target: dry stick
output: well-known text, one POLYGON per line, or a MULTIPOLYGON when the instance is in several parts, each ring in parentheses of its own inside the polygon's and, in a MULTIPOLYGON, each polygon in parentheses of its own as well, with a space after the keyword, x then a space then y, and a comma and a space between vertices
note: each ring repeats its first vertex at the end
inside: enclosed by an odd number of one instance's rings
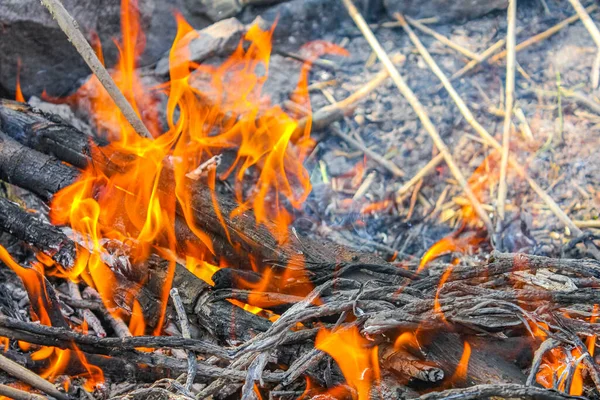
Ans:
POLYGON ((51 396, 61 400, 68 400, 68 396, 61 392, 52 384, 26 368, 0 354, 0 369, 1 369, 10 375, 51 396))
MULTIPOLYGON (((179 321, 183 337, 187 339, 191 339, 191 336, 189 324, 183 304, 177 288, 171 288, 170 295, 173 301, 179 321)), ((187 349, 188 365, 188 369, 185 387, 188 392, 190 391, 194 382, 197 371, 197 360, 193 351, 187 349)))
POLYGON ((455 43, 446 37, 440 34, 434 30, 411 18, 406 16, 405 18, 409 24, 423 32, 433 37, 443 44, 453 49, 462 54, 468 58, 474 60, 480 60, 480 55, 469 50, 455 43))
POLYGON ((453 159, 447 147, 441 138, 435 127, 427 114, 425 109, 399 73, 385 51, 381 46, 370 29, 362 16, 353 4, 351 0, 342 0, 350 15, 363 35, 377 55, 380 61, 388 71, 392 79, 401 93, 412 107, 429 135, 444 158, 448 167, 470 201, 475 212, 485 225, 490 233, 493 232, 491 220, 470 188, 467 181, 453 159))
POLYGON ((498 188, 497 206, 498 216, 497 227, 499 231, 505 218, 505 205, 507 194, 507 187, 506 183, 509 152, 512 115, 514 104, 515 68, 516 55, 515 50, 516 4, 516 0, 509 0, 507 15, 508 24, 507 35, 507 55, 506 72, 505 95, 505 115, 503 128, 502 151, 501 155, 500 174, 498 188))
POLYGON ((108 72, 102 64, 94 51, 81 32, 77 23, 64 7, 59 0, 41 0, 42 4, 47 8, 62 30, 109 94, 124 116, 136 132, 140 136, 152 139, 152 136, 121 91, 119 89, 108 72))
POLYGON ((504 46, 507 41, 503 38, 498 41, 491 46, 480 54, 478 60, 473 60, 468 63, 462 68, 453 74, 450 78, 451 81, 457 79, 461 77, 473 69, 478 65, 486 61, 490 57, 504 46))
POLYGON ((32 393, 27 392, 4 384, 0 384, 0 396, 4 396, 10 399, 19 400, 47 400, 47 397, 32 393))
MULTIPOLYGON (((405 21, 404 26, 411 39, 425 61, 433 72, 440 80, 454 102, 465 119, 481 137, 485 143, 497 150, 501 150, 502 146, 495 139, 474 117, 470 110, 456 91, 451 84, 449 80, 442 71, 405 21)), ((543 200, 558 218, 576 235, 580 235, 583 233, 554 201, 527 173, 520 163, 512 155, 509 159, 511 166, 517 174, 527 181, 531 187, 543 200)), ((402 16, 398 14, 395 16, 402 22, 402 16)))
MULTIPOLYGON (((357 102, 363 99, 388 79, 389 75, 387 70, 383 68, 375 77, 345 99, 317 110, 312 116, 312 129, 317 130, 325 128, 334 122, 341 119, 353 111, 357 102)), ((335 134, 355 148, 364 152, 367 156, 397 177, 404 177, 405 173, 397 166, 393 163, 356 140, 342 132, 339 128, 332 128, 335 134)), ((309 119, 305 117, 300 120, 294 134, 298 135, 302 133, 309 119)), ((399 55, 393 57, 393 63, 401 63, 406 57, 399 55)))
POLYGON ((430 174, 444 159, 444 155, 440 153, 432 159, 416 174, 399 189, 396 193, 396 197, 397 199, 401 197, 408 192, 410 188, 426 176, 430 174))
MULTIPOLYGON (((549 28, 545 31, 538 34, 518 44, 515 48, 515 52, 518 52, 524 49, 542 41, 555 34, 565 27, 574 22, 580 19, 580 15, 576 14, 549 28)), ((507 56, 507 52, 506 50, 500 53, 499 53, 493 57, 488 61, 491 63, 495 63, 507 56)), ((597 9, 599 7, 596 5, 591 5, 584 10, 587 12, 591 12, 597 9)))
POLYGON ((362 143, 342 131, 340 127, 336 124, 332 124, 331 127, 332 132, 346 142, 356 149, 361 151, 367 155, 371 159, 379 164, 386 169, 391 172, 395 176, 402 177, 406 174, 393 163, 385 158, 379 154, 375 152, 362 143))

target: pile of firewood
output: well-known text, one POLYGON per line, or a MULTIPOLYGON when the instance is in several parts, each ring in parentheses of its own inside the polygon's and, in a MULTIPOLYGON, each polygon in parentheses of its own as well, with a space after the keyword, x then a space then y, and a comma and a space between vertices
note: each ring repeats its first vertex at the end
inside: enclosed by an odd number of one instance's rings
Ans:
MULTIPOLYGON (((332 386, 344 385, 350 396, 355 390, 325 353, 315 349, 315 337, 320 330, 357 331, 370 339, 366 352, 376 348, 381 367, 380 376, 372 381, 371 396, 387 398, 416 397, 420 391, 439 390, 423 398, 480 398, 487 397, 570 398, 562 392, 548 391, 535 386, 536 373, 552 349, 581 354, 568 369, 570 376, 583 369, 589 391, 600 384, 597 365, 581 339, 598 333, 591 304, 599 303, 600 263, 593 261, 560 260, 524 255, 493 253, 487 261, 477 262, 464 261, 445 273, 440 264, 418 274, 416 265, 399 268, 370 255, 300 237, 290 231, 291 242, 280 247, 268 229, 254 224, 251 211, 234 220, 224 217, 235 246, 224 240, 223 226, 215 221, 207 187, 194 185, 198 203, 197 222, 219 246, 219 253, 240 264, 218 270, 213 277, 213 288, 177 264, 172 286, 177 288, 192 337, 181 337, 175 303, 169 305, 167 323, 173 336, 119 336, 118 326, 98 299, 76 295, 83 287, 67 292, 56 286, 61 280, 43 278, 49 296, 44 301, 52 320, 52 327, 4 316, 0 316, 0 336, 33 344, 69 349, 76 345, 92 364, 99 366, 111 382, 136 382, 128 398, 192 396, 224 398, 241 390, 244 397, 257 396, 253 389, 276 398, 310 397, 332 386), (246 282, 261 279, 244 261, 250 253, 276 276, 297 252, 304 254, 308 275, 315 288, 305 297, 291 295, 295 282, 250 293, 246 282), (75 333, 65 320, 65 308, 95 315, 100 326, 89 326, 96 334, 75 333), (276 320, 244 310, 228 302, 228 298, 268 310, 280 316, 276 320), (463 376, 456 378, 466 341, 472 349, 463 376), (418 346, 394 346, 395 339, 403 333, 410 332, 418 346), (197 385, 187 387, 176 379, 180 375, 190 376, 197 385), (312 389, 307 391, 304 376, 310 377, 312 389), (193 355, 189 363, 182 349, 193 355), (99 335, 100 331, 113 332, 110 336, 99 335), (137 350, 141 347, 155 349, 151 352, 137 350)), ((75 181, 81 168, 91 162, 109 164, 110 160, 90 157, 88 137, 72 127, 19 103, 4 101, 0 105, 0 178, 48 201, 56 191, 75 181)), ((5 198, 0 198, 0 230, 44 253, 68 269, 73 265, 77 245, 61 230, 5 198)), ((122 262, 123 246, 115 246, 111 265, 123 293, 140 287, 136 294, 148 323, 156 322, 167 263, 155 254, 142 265, 129 266, 122 262)), ((220 193, 219 205, 225 211, 236 203, 226 194, 220 193)), ((24 355, 6 354, 22 361, 24 355)), ((180 240, 190 235, 183 228, 180 240)), ((28 360, 27 365, 35 368, 35 362, 28 360)))

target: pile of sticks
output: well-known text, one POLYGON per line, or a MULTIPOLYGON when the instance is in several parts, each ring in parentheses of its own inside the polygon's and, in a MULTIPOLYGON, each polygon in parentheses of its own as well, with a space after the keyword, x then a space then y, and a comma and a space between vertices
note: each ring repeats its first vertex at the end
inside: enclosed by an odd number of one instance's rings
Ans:
MULTIPOLYGON (((167 321, 187 320, 190 328, 169 330, 174 336, 129 336, 122 321, 115 321, 102 302, 92 296, 75 295, 86 287, 77 286, 68 292, 60 289, 60 280, 46 281, 53 326, 45 326, 0 315, 0 336, 33 344, 68 349, 77 346, 92 364, 100 366, 109 380, 147 384, 130 388, 132 395, 147 396, 153 393, 202 398, 213 396, 221 399, 240 390, 245 398, 256 396, 255 389, 281 399, 297 398, 305 391, 305 375, 321 388, 347 384, 341 371, 320 351, 313 348, 315 336, 320 329, 357 329, 377 346, 382 367, 380 379, 373 382, 372 393, 401 393, 416 398, 424 388, 442 391, 423 398, 440 398, 455 394, 465 398, 485 396, 568 398, 569 387, 562 386, 562 392, 548 391, 535 386, 535 377, 546 353, 555 347, 582 355, 569 373, 584 370, 588 392, 600 389, 598 367, 582 340, 598 333, 591 304, 599 303, 600 263, 593 261, 558 260, 534 256, 494 253, 485 262, 465 263, 448 270, 434 267, 418 274, 416 264, 401 269, 368 254, 360 254, 338 246, 315 242, 290 233, 290 243, 280 247, 268 229, 255 224, 251 211, 233 220, 226 217, 236 204, 226 193, 217 195, 230 233, 241 246, 230 245, 211 205, 209 188, 196 184, 193 189, 198 202, 197 223, 219 244, 219 253, 236 267, 220 269, 213 277, 213 288, 177 264, 167 321), (262 277, 247 266, 248 253, 254 254, 264 271, 289 263, 295 252, 302 252, 314 290, 305 297, 293 295, 294 282, 252 292, 242 283, 262 277), (80 310, 94 334, 74 332, 65 321, 65 309, 80 310), (464 381, 451 383, 451 378, 458 367, 465 340, 474 348, 464 381), (394 341, 402 332, 412 332, 419 339, 420 351, 395 348, 394 341), (272 311, 280 316, 274 322, 229 303, 231 299, 272 311), (167 386, 163 378, 188 377, 181 382, 172 379, 167 386), (140 346, 156 350, 150 353, 139 351, 140 346), (519 349, 518 355, 505 349, 519 349)), ((56 191, 72 183, 89 162, 111 163, 97 152, 89 153, 89 138, 69 125, 15 102, 1 101, 0 106, 0 179, 33 193, 48 202, 56 191)), ((73 265, 78 245, 61 230, 5 198, 0 198, 0 229, 69 268, 73 265)), ((149 325, 156 324, 160 301, 160 287, 165 278, 168 263, 155 254, 142 264, 128 268, 116 261, 111 266, 122 292, 134 289, 149 325)), ((31 386, 42 390, 39 379, 28 376, 31 386)), ((182 239, 192 237, 183 227, 178 233, 182 239)), ((10 350, 6 355, 18 359, 24 356, 10 350)), ((24 364, 36 369, 36 363, 30 360, 24 364)), ((0 358, 0 368, 7 366, 0 358)))

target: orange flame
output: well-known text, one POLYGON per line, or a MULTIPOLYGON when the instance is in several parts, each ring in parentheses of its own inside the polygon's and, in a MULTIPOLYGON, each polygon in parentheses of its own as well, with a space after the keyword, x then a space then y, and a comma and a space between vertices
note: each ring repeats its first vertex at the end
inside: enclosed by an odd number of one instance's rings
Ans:
POLYGON ((19 56, 17 59, 17 68, 16 81, 15 96, 15 100, 19 102, 25 102, 25 100, 21 90, 20 80, 21 60, 19 56))
POLYGON ((468 367, 471 354, 471 347, 469 343, 465 340, 463 352, 455 371, 451 378, 451 382, 463 382, 467 379, 468 367))
POLYGON ((459 252, 463 253, 469 251, 473 247, 481 243, 483 239, 471 233, 469 233, 462 236, 457 236, 453 234, 444 238, 437 242, 431 247, 426 252, 421 259, 417 272, 422 271, 427 265, 431 261, 444 254, 452 252, 459 252))
POLYGON ((321 329, 318 333, 315 342, 315 348, 326 352, 336 361, 342 372, 348 384, 357 390, 359 400, 366 400, 370 398, 370 390, 372 384, 380 379, 380 374, 377 347, 368 348, 369 342, 361 336, 357 328, 353 325, 351 328, 329 331, 325 329, 321 329))
MULTIPOLYGON (((178 13, 175 17, 179 28, 170 53, 170 81, 156 88, 145 87, 138 73, 136 61, 143 50, 145 39, 140 27, 137 0, 121 0, 121 20, 122 38, 117 44, 120 56, 117 65, 111 73, 115 82, 153 135, 153 139, 138 136, 95 77, 91 77, 67 102, 86 103, 98 133, 111 142, 103 147, 91 144, 93 158, 100 157, 110 160, 110 166, 91 162, 75 183, 56 194, 52 202, 50 216, 53 224, 70 226, 77 235, 78 246, 76 264, 70 269, 53 265, 60 275, 75 281, 81 280, 98 291, 107 309, 128 322, 133 335, 142 335, 148 330, 134 292, 127 299, 131 316, 115 305, 117 277, 102 258, 110 252, 105 243, 114 239, 124 243, 133 264, 143 262, 153 251, 171 262, 161 296, 163 307, 154 334, 160 333, 175 267, 176 252, 187 260, 187 268, 212 285, 212 275, 223 262, 215 252, 211 238, 198 225, 195 218, 199 207, 210 207, 211 204, 197 204, 191 174, 211 189, 212 206, 227 238, 231 242, 223 212, 229 212, 232 219, 252 208, 257 224, 264 224, 281 244, 286 243, 292 217, 289 208, 300 208, 311 190, 309 175, 302 163, 315 145, 310 136, 310 115, 304 129, 278 106, 272 106, 261 91, 268 77, 273 29, 265 31, 256 25, 249 28, 233 54, 220 66, 200 65, 190 60, 189 43, 199 35, 178 13), (216 191, 216 180, 232 178, 238 205, 233 211, 220 209, 216 191), (235 159, 218 175, 215 167, 200 172, 199 167, 212 157, 236 150, 235 159), (180 213, 197 240, 185 243, 184 250, 177 243, 175 230, 176 210, 180 213), (167 94, 166 127, 162 127, 157 113, 157 93, 167 94), (249 191, 249 179, 256 180, 249 191), (201 84, 207 76, 210 84, 201 84)), ((260 301, 260 291, 269 288, 304 297, 312 288, 305 269, 303 255, 297 255, 282 273, 268 275, 264 267, 261 282, 251 287, 250 304, 239 304, 250 312, 265 314, 272 320, 279 317, 251 303, 260 301)), ((308 76, 312 61, 325 54, 346 55, 346 50, 318 40, 301 48, 309 61, 305 63, 292 99, 306 109, 310 109, 308 76)), ((70 351, 43 353, 55 359, 48 376, 54 376, 64 370, 63 364, 70 351)), ((102 60, 100 42, 94 42, 96 51, 102 60)))
MULTIPOLYGON (((31 304, 32 318, 45 325, 51 326, 51 321, 45 306, 51 302, 46 293, 45 282, 43 278, 43 268, 41 264, 37 263, 32 264, 32 268, 24 268, 14 261, 5 248, 0 245, 0 260, 15 272, 23 282, 28 294, 31 304)), ((69 363, 71 350, 63 350, 51 347, 43 347, 32 354, 32 360, 41 360, 50 358, 50 367, 39 375, 45 379, 53 380, 64 372, 69 363)), ((75 351, 80 362, 85 368, 87 373, 82 376, 86 379, 86 387, 92 388, 98 384, 104 382, 103 372, 98 368, 90 365, 86 360, 84 355, 73 344, 73 351, 75 351)), ((24 351, 29 350, 30 344, 23 342, 18 343, 24 351)))

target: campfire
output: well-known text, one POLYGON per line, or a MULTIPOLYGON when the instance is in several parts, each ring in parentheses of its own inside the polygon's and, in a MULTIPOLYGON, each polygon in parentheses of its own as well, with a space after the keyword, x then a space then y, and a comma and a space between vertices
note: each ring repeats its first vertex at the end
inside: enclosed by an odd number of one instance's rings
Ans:
POLYGON ((401 1, 332 0, 155 2, 148 0, 110 0, 94 15, 91 2, 29 1, 0 7, 2 55, 10 60, 11 75, 0 72, 0 163, 0 399, 461 399, 500 398, 547 399, 600 398, 600 369, 595 355, 600 301, 600 192, 597 186, 600 60, 600 33, 594 20, 599 8, 576 0, 527 2, 513 0, 401 1))

